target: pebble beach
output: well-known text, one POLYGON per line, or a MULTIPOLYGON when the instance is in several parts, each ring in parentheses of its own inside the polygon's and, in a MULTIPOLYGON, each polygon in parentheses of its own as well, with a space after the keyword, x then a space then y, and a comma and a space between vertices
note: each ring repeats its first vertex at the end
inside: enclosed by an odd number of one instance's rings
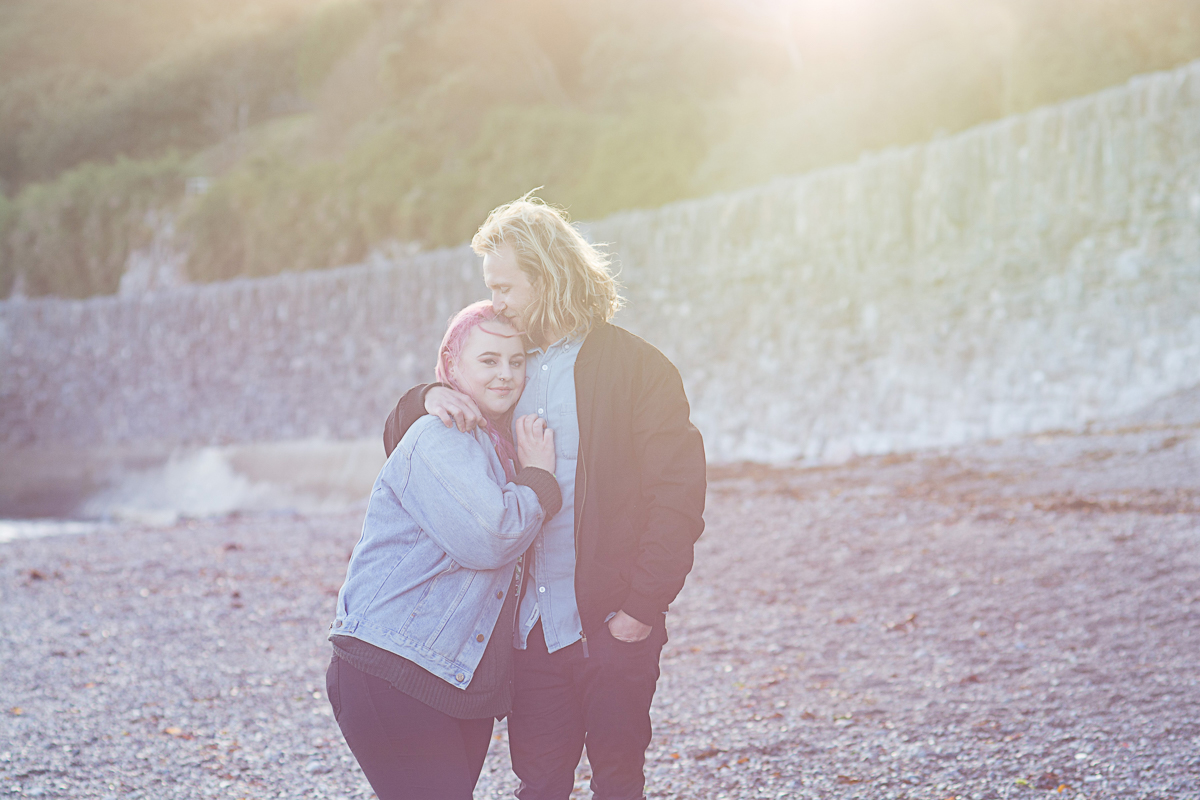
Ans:
MULTIPOLYGON (((647 772, 650 798, 1156 798, 1200 798, 1200 426, 1190 421, 1075 434, 1053 434, 807 469, 730 465, 711 467, 706 531, 698 545, 695 569, 669 615, 647 772)), ((83 533, 17 539, 0 544, 0 596, 7 627, 0 652, 0 796, 59 798, 368 798, 373 796, 337 729, 323 688, 333 604, 361 524, 362 507, 320 514, 261 513, 179 521, 167 527, 118 522, 83 533)), ((505 726, 498 722, 476 798, 512 797, 505 726)), ((573 797, 590 798, 584 761, 573 797)))

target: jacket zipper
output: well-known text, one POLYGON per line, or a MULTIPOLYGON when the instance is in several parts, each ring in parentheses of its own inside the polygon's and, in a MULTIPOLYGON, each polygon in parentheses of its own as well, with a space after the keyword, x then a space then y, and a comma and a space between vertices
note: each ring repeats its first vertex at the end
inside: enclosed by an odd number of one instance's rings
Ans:
MULTIPOLYGON (((584 508, 587 494, 587 467, 582 446, 583 438, 581 433, 577 456, 577 462, 583 474, 583 486, 574 528, 574 539, 576 559, 575 584, 576 603, 580 602, 577 578, 579 573, 578 566, 578 561, 580 550, 580 529, 582 525, 584 508)), ((583 656, 586 660, 589 656, 586 634, 582 629, 582 613, 581 615, 581 638, 583 656)), ((576 481, 577 487, 580 482, 576 481)))
MULTIPOLYGON (((579 385, 576 372, 575 376, 577 422, 580 426, 579 433, 579 442, 577 456, 578 469, 583 474, 582 489, 575 512, 573 537, 575 546, 576 566, 574 578, 574 584, 577 607, 580 599, 578 580, 578 560, 580 552, 580 535, 583 519, 583 514, 586 502, 588 482, 587 473, 587 463, 583 446, 584 434, 582 423, 578 416, 578 410, 582 405, 579 394, 579 385)), ((581 610, 581 629, 580 634, 584 659, 589 657, 586 634, 583 629, 582 612, 581 610)), ((580 345, 580 350, 576 358, 575 369, 578 369, 578 358, 583 354, 583 350, 594 331, 590 329, 580 345)), ((580 485, 577 472, 576 487, 580 485)))

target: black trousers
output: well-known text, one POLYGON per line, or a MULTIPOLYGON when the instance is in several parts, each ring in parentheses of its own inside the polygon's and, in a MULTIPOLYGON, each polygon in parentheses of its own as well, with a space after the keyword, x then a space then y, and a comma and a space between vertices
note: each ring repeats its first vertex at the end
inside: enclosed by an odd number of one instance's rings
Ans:
POLYGON ((660 622, 643 642, 627 643, 614 639, 605 627, 588 640, 586 657, 582 641, 548 655, 540 622, 530 634, 526 651, 514 651, 515 691, 513 711, 509 717, 509 732, 513 769, 521 783, 517 795, 520 800, 567 800, 572 790, 575 772, 585 744, 593 774, 591 785, 594 800, 643 800, 645 751, 651 740, 650 708, 659 673, 659 654, 667 639, 665 626, 660 622))
POLYGON ((493 718, 460 720, 446 715, 395 689, 386 681, 364 673, 342 660, 333 658, 327 672, 327 692, 335 717, 352 752, 380 800, 471 800, 490 743, 493 718))

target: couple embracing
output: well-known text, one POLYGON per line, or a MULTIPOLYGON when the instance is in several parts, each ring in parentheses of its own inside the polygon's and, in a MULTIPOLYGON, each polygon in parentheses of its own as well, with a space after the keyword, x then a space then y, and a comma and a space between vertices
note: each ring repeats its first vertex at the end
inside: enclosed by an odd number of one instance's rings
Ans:
POLYGON ((354 548, 330 633, 334 654, 327 676, 328 695, 346 740, 380 799, 468 800, 478 779, 496 720, 507 715, 512 762, 522 800, 567 800, 585 744, 593 773, 591 787, 596 800, 638 800, 644 797, 644 756, 651 739, 650 706, 657 682, 667 609, 683 586, 703 524, 706 461, 677 370, 658 350, 609 321, 621 304, 606 257, 586 241, 559 210, 525 197, 494 210, 472 240, 493 299, 469 306, 452 319, 439 350, 435 383, 415 387, 402 397, 384 427, 388 459, 372 490, 361 538, 354 548))

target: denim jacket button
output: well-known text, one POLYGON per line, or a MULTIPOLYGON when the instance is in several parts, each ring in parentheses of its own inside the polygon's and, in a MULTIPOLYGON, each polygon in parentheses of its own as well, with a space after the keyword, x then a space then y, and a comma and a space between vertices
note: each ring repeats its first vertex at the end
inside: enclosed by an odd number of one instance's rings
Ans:
POLYGON ((477 642, 483 642, 485 638, 483 634, 477 634, 475 638, 477 642))
POLYGON ((339 620, 335 622, 335 626, 339 628, 343 626, 343 621, 339 620))
POLYGON ((458 673, 456 676, 456 681, 461 682, 465 680, 465 675, 462 673, 458 673))
POLYGON ((497 591, 496 596, 497 599, 502 599, 504 595, 504 591, 497 591))

